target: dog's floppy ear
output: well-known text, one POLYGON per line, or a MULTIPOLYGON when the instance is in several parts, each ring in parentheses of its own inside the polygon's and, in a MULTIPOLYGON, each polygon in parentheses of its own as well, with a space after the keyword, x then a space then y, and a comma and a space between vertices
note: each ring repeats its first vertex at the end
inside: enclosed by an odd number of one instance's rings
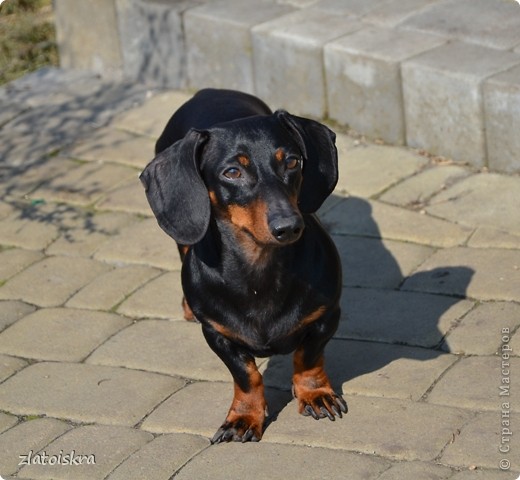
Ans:
POLYGON ((202 180, 199 169, 201 148, 208 137, 208 133, 194 130, 190 130, 183 139, 179 140, 158 154, 148 165, 141 174, 140 178, 145 188, 148 201, 160 227, 178 243, 185 245, 192 245, 201 240, 208 228, 210 217, 210 204, 207 189, 202 180))
POLYGON ((335 187, 338 179, 338 163, 337 150, 335 144, 336 134, 321 123, 292 115, 282 110, 274 113, 280 121, 296 140, 303 154, 303 181, 298 202, 300 210, 304 213, 313 213, 318 210, 327 197, 331 194, 335 187))

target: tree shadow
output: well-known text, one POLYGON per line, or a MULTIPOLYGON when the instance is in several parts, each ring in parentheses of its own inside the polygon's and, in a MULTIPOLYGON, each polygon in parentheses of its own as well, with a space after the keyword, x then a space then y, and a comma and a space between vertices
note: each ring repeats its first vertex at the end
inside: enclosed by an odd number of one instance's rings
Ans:
MULTIPOLYGON (((380 231, 371 213, 371 205, 364 199, 353 197, 342 199, 332 197, 329 208, 320 215, 325 226, 332 235, 340 253, 343 269, 342 317, 337 332, 326 348, 326 369, 335 389, 344 393, 364 393, 358 391, 350 392, 348 383, 374 373, 378 376, 385 376, 393 362, 402 359, 423 362, 436 359, 450 351, 444 340, 447 333, 471 307, 472 303, 466 300, 466 291, 474 273, 472 269, 462 266, 439 267, 428 271, 420 269, 420 264, 436 251, 426 249, 422 259, 411 274, 403 273, 398 261, 389 248, 390 242, 382 240, 380 231), (328 213, 333 210, 335 222, 344 223, 338 230, 338 225, 327 225, 328 213), (446 283, 450 284, 451 295, 437 294, 446 283), (348 233, 340 235, 334 233, 339 230, 348 233)), ((277 415, 291 399, 292 356, 278 356, 270 359, 264 372, 264 381, 267 387, 266 399, 271 402, 269 423, 276 420, 277 415)), ((402 398, 414 396, 398 390, 402 387, 390 377, 387 395, 402 398)), ((378 384, 377 377, 367 381, 365 377, 365 384, 378 384)), ((421 391, 421 385, 417 385, 415 394, 421 391)), ((423 395, 429 386, 426 379, 423 395)), ((416 248, 412 245, 406 248, 416 248)))

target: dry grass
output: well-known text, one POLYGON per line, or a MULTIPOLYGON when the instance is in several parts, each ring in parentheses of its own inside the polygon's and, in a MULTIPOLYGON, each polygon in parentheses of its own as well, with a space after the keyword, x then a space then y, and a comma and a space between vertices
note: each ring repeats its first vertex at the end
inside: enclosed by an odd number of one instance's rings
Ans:
POLYGON ((46 65, 58 65, 58 58, 52 9, 52 0, 5 0, 0 7, 0 85, 8 82, 46 65))

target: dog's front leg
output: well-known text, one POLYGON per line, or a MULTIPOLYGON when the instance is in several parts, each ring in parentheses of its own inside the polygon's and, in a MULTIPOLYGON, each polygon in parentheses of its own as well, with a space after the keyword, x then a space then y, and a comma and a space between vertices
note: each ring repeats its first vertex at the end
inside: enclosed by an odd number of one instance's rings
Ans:
POLYGON ((211 440, 212 443, 235 441, 245 442, 250 441, 259 441, 263 433, 263 428, 266 412, 266 404, 262 377, 258 370, 253 356, 248 353, 211 327, 203 326, 203 331, 208 344, 227 366, 233 376, 234 384, 234 397, 225 421, 211 440))

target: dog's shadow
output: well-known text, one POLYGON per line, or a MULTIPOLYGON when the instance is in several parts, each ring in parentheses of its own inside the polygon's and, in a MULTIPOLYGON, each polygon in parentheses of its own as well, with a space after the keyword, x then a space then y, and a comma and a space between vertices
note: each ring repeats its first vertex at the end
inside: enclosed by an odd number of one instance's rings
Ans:
MULTIPOLYGON (((385 376, 385 367, 401 359, 409 359, 421 362, 432 360, 450 351, 444 341, 446 333, 460 316, 467 311, 464 299, 474 271, 464 266, 438 267, 432 270, 421 270, 420 264, 435 251, 419 245, 382 240, 369 203, 361 198, 352 197, 345 199, 331 198, 330 202, 333 206, 320 215, 326 228, 331 232, 340 253, 343 269, 342 315, 338 330, 326 348, 326 369, 335 390, 344 394, 364 392, 363 388, 377 387, 377 380, 370 380, 369 374, 385 376), (406 265, 407 270, 416 272, 407 276, 402 270, 399 261, 406 265), (449 290, 451 294, 435 294, 449 290), (348 390, 351 383, 355 392, 348 390), (395 257, 390 250, 397 252, 395 257)), ((270 414, 268 424, 276 420, 279 413, 291 400, 292 356, 271 357, 263 373, 270 414)), ((399 383, 390 381, 390 390, 384 393, 399 397, 399 383)))

